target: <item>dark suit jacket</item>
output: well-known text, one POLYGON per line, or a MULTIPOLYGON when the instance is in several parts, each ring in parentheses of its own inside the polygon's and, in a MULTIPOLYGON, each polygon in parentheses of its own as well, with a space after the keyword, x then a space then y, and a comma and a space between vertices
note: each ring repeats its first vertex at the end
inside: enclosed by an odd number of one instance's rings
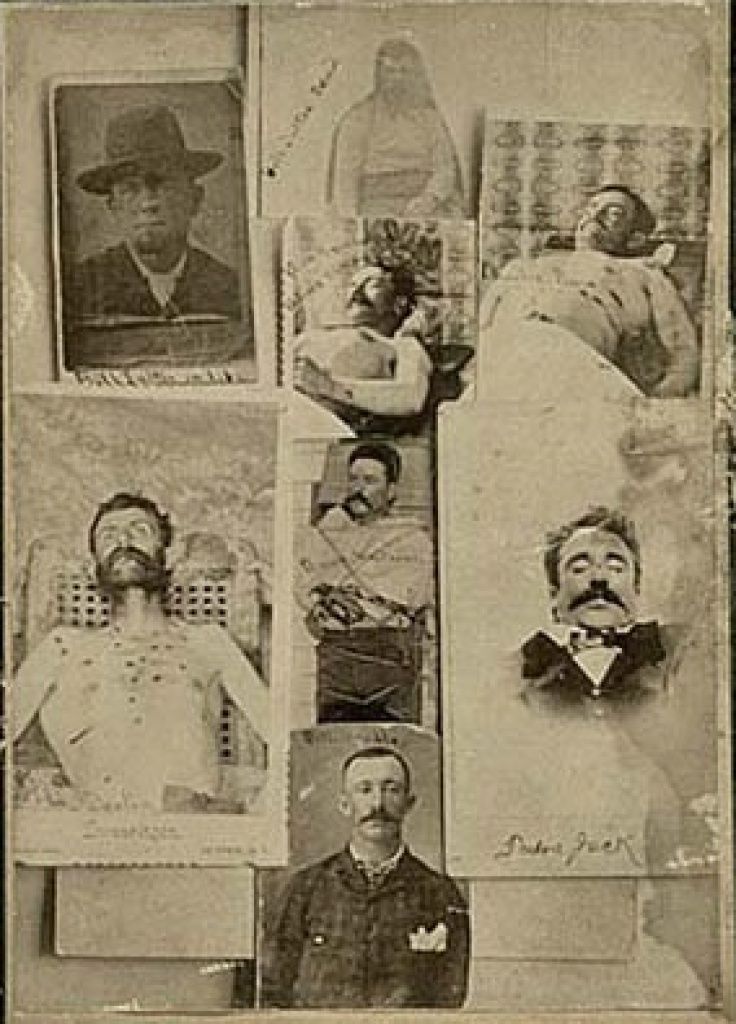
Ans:
MULTIPOLYGON (((638 707, 665 691, 668 677, 675 667, 677 646, 682 637, 682 631, 675 626, 663 626, 649 631, 635 655, 618 653, 601 684, 601 696, 596 698, 611 710, 623 711, 628 708, 638 707)), ((521 695, 523 700, 537 707, 553 710, 573 709, 591 695, 592 683, 565 647, 559 645, 547 634, 539 632, 526 641, 521 650, 523 685, 521 695)), ((657 624, 646 624, 646 629, 657 624)))
POLYGON ((289 884, 276 925, 271 954, 264 959, 263 993, 265 1005, 289 1007, 459 1007, 464 1001, 467 982, 469 937, 466 903, 451 879, 436 872, 406 850, 394 871, 379 886, 371 888, 346 849, 297 873, 289 884), (442 923, 447 929, 445 950, 421 951, 411 949, 410 936, 423 926, 429 933, 442 923))
POLYGON ((240 289, 237 276, 232 269, 200 249, 189 246, 185 266, 174 291, 169 309, 163 311, 134 262, 125 243, 89 257, 77 266, 68 280, 65 292, 68 316, 71 321, 82 322, 89 319, 116 315, 160 318, 179 315, 215 314, 235 320, 241 319, 240 289))

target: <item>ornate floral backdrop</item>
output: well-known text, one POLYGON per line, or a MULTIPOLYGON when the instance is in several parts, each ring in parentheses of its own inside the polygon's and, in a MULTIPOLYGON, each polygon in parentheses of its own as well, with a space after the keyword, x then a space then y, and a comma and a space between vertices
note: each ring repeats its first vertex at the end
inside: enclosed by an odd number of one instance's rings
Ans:
MULTIPOLYGON (((16 596, 16 628, 22 628, 25 611, 23 593, 31 551, 37 560, 45 550, 53 558, 84 561, 88 556, 87 531, 98 505, 119 490, 145 494, 171 515, 174 534, 168 565, 191 558, 192 535, 199 535, 199 547, 221 559, 225 550, 233 556, 240 580, 256 567, 268 577, 273 563, 274 497, 277 431, 276 411, 226 403, 192 403, 186 400, 97 398, 79 399, 41 396, 15 398, 12 462, 16 596), (195 416, 198 429, 191 429, 195 416)), ((232 622, 236 636, 251 631, 252 622, 232 622)))

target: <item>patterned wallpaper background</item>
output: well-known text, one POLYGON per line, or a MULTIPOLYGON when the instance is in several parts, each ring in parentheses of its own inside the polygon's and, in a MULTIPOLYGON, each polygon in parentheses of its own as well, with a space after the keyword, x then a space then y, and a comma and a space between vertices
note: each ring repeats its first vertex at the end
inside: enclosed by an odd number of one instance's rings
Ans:
POLYGON ((710 170, 708 129, 669 126, 627 125, 549 121, 486 120, 481 206, 483 278, 494 278, 509 258, 537 254, 551 235, 567 236, 573 233, 576 216, 587 197, 603 184, 622 184, 633 188, 649 204, 657 219, 657 240, 699 242, 704 246, 707 234, 710 170))

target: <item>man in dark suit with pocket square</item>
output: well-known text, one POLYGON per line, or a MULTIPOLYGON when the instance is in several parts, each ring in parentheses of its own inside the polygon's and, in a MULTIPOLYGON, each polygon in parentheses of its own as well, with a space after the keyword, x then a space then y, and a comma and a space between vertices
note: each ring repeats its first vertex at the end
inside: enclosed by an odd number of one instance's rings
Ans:
POLYGON ((453 880, 427 866, 408 849, 402 838, 403 821, 414 804, 409 764, 394 747, 377 745, 358 749, 343 762, 340 810, 351 822, 351 837, 344 849, 294 874, 278 907, 263 970, 263 1001, 266 1006, 310 1008, 446 1008, 462 1006, 466 992, 469 957, 469 924, 466 904, 453 880))

